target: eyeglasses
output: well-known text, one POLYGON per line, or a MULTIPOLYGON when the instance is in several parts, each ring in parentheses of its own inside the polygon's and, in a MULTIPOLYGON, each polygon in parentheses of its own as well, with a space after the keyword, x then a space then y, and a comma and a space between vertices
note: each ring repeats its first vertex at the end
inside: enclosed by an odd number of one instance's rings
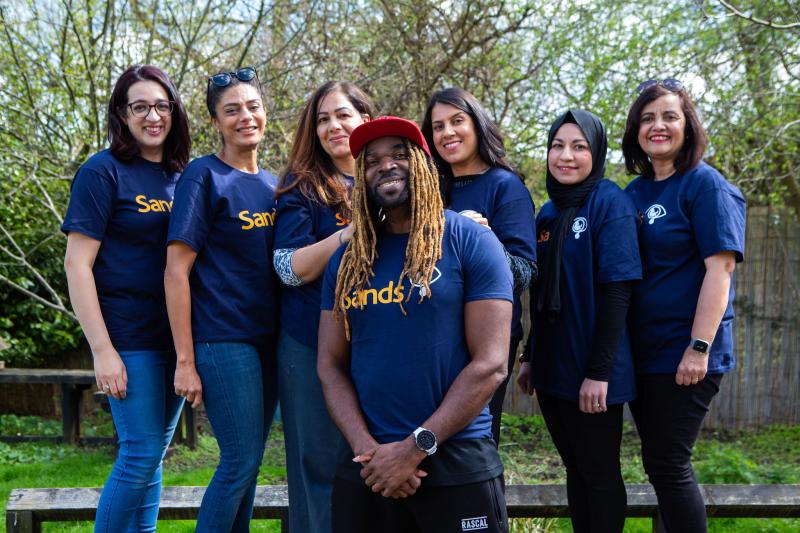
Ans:
POLYGON ((645 90, 653 86, 661 85, 669 91, 676 92, 683 90, 684 86, 682 82, 676 79, 671 78, 667 78, 663 80, 650 79, 639 84, 637 88, 637 93, 641 94, 645 90))
POLYGON ((209 77, 209 82, 218 87, 226 87, 232 83, 234 77, 243 82, 249 82, 257 77, 255 69, 252 67, 243 67, 234 72, 222 72, 209 77))
POLYGON ((142 101, 137 101, 127 104, 127 106, 134 117, 141 118, 147 117, 150 113, 151 109, 155 108, 157 115, 164 117, 170 116, 173 110, 174 102, 161 100, 154 104, 148 104, 142 101))

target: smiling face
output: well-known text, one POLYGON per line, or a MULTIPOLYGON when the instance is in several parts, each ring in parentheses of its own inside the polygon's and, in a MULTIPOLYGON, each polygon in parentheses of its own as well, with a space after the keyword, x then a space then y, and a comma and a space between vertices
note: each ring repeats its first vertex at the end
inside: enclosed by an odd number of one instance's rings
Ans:
POLYGON ((685 134, 686 119, 682 110, 680 97, 676 94, 670 93, 659 97, 645 106, 641 112, 638 136, 638 141, 641 148, 652 160, 657 160, 673 162, 683 146, 685 134))
POLYGON ((350 134, 359 125, 369 119, 368 115, 361 115, 354 107, 346 95, 339 91, 335 91, 325 96, 320 102, 316 119, 316 133, 323 149, 331 158, 338 167, 342 166, 336 162, 348 163, 353 160, 349 145, 350 134))
POLYGON ((554 137, 548 152, 548 167, 550 172, 559 183, 566 185, 573 185, 584 181, 590 174, 593 166, 591 149, 589 144, 580 128, 575 123, 565 123, 559 128, 554 137))
POLYGON ((387 211, 407 204, 409 200, 408 180, 409 176, 409 162, 410 156, 401 137, 383 137, 370 142, 365 148, 366 186, 370 199, 387 211))
MULTIPOLYGON (((145 117, 136 117, 130 112, 130 108, 126 106, 122 118, 139 147, 141 156, 150 161, 161 162, 164 144, 169 133, 172 123, 172 116, 161 117, 152 106, 145 117)), ((159 102, 170 101, 167 92, 160 84, 154 81, 146 80, 136 82, 129 87, 127 95, 127 104, 142 103, 149 105, 153 105, 159 102)))
POLYGON ((478 139, 474 122, 468 113, 452 105, 441 103, 436 103, 431 111, 432 134, 434 147, 442 159, 451 165, 454 175, 458 176, 476 173, 485 169, 486 164, 481 160, 478 149, 478 139))
POLYGON ((255 148, 263 137, 266 121, 265 109, 260 94, 256 88, 246 83, 239 83, 227 89, 220 97, 215 109, 217 115, 212 120, 214 125, 222 135, 225 146, 233 148, 255 148))

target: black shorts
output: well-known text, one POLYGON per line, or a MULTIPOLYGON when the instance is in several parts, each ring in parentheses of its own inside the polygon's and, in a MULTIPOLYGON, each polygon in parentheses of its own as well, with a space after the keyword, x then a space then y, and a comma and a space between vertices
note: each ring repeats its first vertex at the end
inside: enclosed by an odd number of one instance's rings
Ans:
POLYGON ((387 498, 373 492, 366 484, 353 482, 339 477, 335 479, 332 500, 332 520, 334 533, 460 533, 468 532, 493 533, 507 533, 509 527, 501 475, 487 481, 453 486, 426 486, 425 482, 414 495, 404 499, 387 498))

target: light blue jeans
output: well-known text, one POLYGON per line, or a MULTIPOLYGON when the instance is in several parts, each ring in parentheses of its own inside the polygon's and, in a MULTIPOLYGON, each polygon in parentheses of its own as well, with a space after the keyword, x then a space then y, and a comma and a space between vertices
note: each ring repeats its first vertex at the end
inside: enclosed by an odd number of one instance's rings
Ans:
POLYGON ((283 420, 290 505, 289 506, 290 528, 291 532, 310 533, 331 533, 331 497, 336 467, 348 449, 346 442, 330 417, 326 406, 316 368, 317 352, 282 332, 279 338, 278 351, 278 368, 281 414, 283 420))
POLYGON ((277 396, 274 354, 246 343, 220 342, 216 343, 197 343, 195 347, 195 363, 202 382, 204 406, 220 449, 220 462, 202 500, 195 532, 209 533, 248 532, 252 511, 258 472, 263 456, 266 438, 276 406, 277 396))
POLYGON ((126 398, 119 400, 109 397, 112 415, 119 439, 119 453, 101 494, 95 520, 95 532, 155 532, 162 477, 162 461, 178 421, 184 400, 174 393, 175 354, 171 352, 155 351, 124 351, 119 353, 126 368, 128 378, 126 398))

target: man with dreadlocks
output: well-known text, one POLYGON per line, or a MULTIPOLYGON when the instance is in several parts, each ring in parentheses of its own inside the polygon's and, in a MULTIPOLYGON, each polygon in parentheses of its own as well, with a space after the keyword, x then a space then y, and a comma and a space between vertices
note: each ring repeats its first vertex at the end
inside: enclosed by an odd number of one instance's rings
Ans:
POLYGON ((501 245, 490 230, 459 214, 443 210, 438 176, 422 133, 414 122, 395 117, 384 117, 359 125, 350 136, 350 149, 357 159, 353 195, 353 238, 332 256, 324 277, 318 352, 318 370, 329 411, 354 452, 338 468, 332 496, 334 532, 457 532, 477 530, 504 532, 509 530, 502 484, 502 464, 493 442, 488 401, 505 376, 513 296, 513 280, 501 245))

